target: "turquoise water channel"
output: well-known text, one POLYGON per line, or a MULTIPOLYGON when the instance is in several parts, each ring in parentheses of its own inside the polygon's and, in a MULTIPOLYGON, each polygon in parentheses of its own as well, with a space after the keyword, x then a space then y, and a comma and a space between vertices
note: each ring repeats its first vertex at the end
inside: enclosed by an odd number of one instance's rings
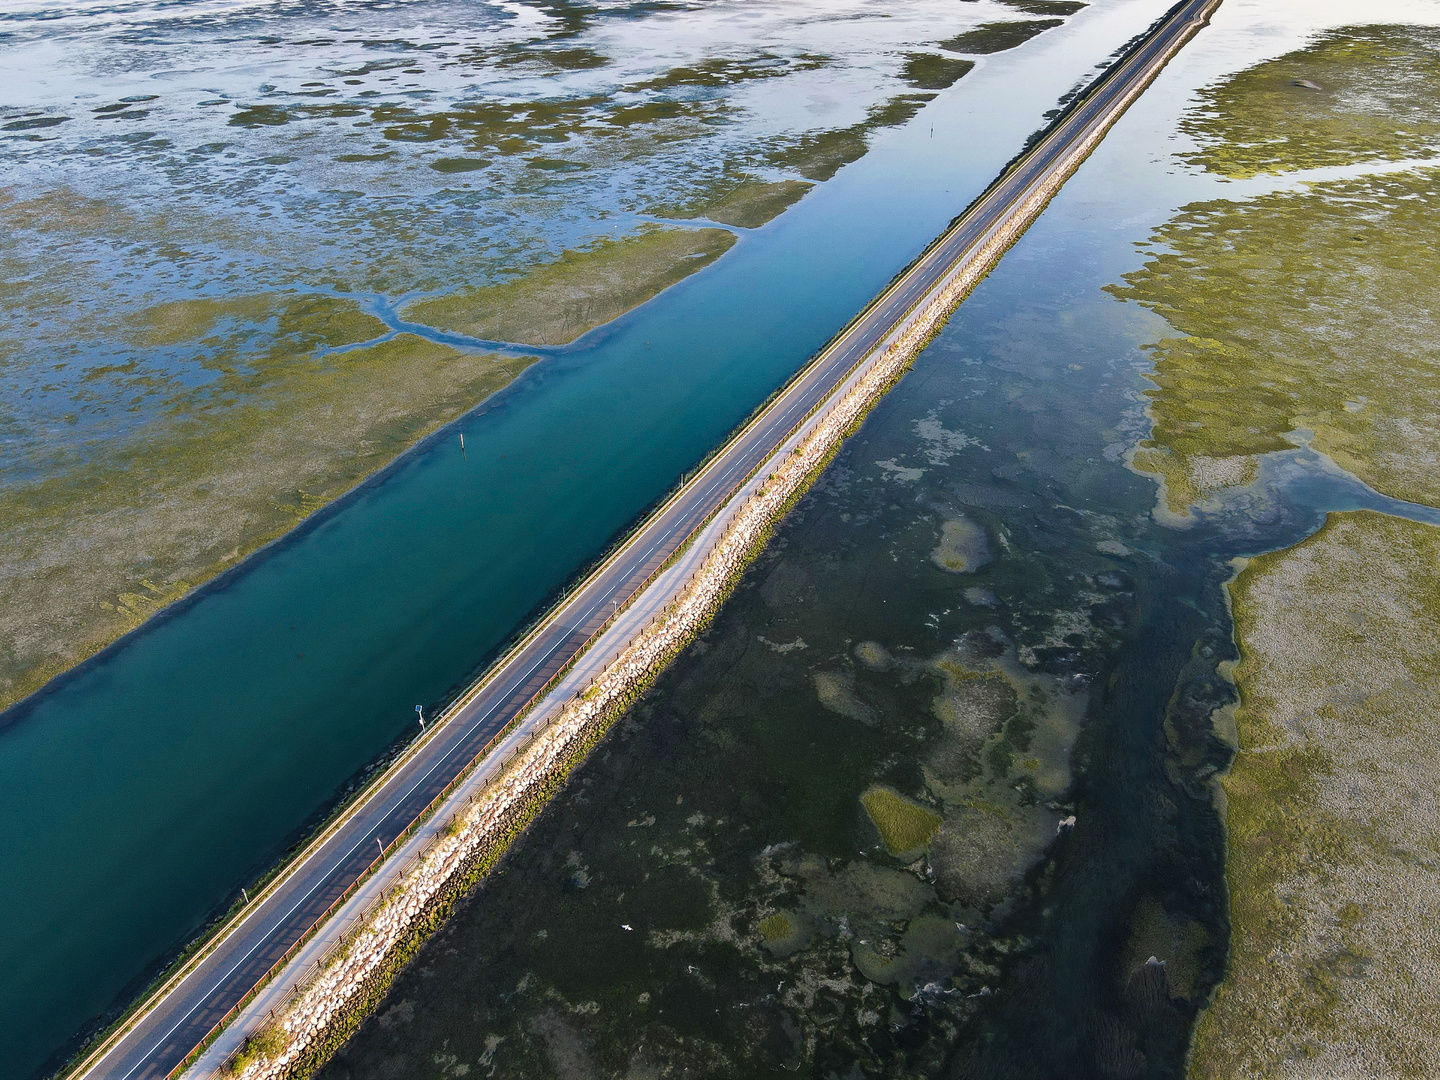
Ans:
POLYGON ((124 1003, 187 939, 303 833, 366 767, 407 734, 417 702, 433 706, 452 697, 523 621, 801 364, 979 193, 1067 91, 1163 10, 1163 3, 1105 4, 1015 54, 994 58, 776 221, 744 237, 721 261, 528 372, 518 383, 268 550, 4 715, 0 738, 0 812, 7 840, 0 858, 0 1058, 5 1076, 29 1076, 57 1063, 80 1033, 124 1003))
MULTIPOLYGON (((322 1080, 503 1077, 940 1078, 951 1080, 1181 1080, 1194 1021, 1224 969, 1228 940, 1222 821, 1212 782, 1232 753, 1215 711, 1236 699, 1224 665, 1237 657, 1224 590, 1237 558, 1287 547, 1315 531, 1328 512, 1364 508, 1436 523, 1437 511, 1382 496, 1307 446, 1265 456, 1255 478, 1180 521, 1157 512, 1155 480, 1128 468, 1125 456, 1149 435, 1150 344, 1177 332, 1155 314, 1106 290, 1156 254, 1142 244, 1185 203, 1246 190, 1176 164, 1176 124, 1203 85, 1289 46, 1256 13, 1227 3, 1216 26, 1169 66, 871 414, 789 516, 709 627, 614 728, 501 862, 397 977, 375 1011, 321 1072, 322 1080)), ((1310 14, 1263 8, 1297 38, 1310 14)))

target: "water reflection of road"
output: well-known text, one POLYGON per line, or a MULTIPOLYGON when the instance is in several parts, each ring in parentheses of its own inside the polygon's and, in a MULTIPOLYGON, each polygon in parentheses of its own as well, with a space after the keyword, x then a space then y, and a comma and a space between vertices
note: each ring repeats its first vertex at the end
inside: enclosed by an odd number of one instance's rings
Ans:
MULTIPOLYGON (((1128 99, 1203 22, 1220 0, 1184 0, 1097 83, 939 239, 674 497, 513 652, 335 827, 302 855, 205 956, 157 998, 132 1026, 91 1059, 81 1075, 129 1080, 166 1077, 373 865, 376 852, 403 834, 532 697, 573 660, 575 665, 524 723, 509 735, 451 798, 461 802, 486 781, 501 759, 599 671, 690 577, 732 514, 761 481, 768 462, 785 454, 815 424, 828 401, 844 394, 899 332, 907 315, 946 282, 953 270, 994 238, 1018 206, 1052 180, 1076 146, 1114 120, 1128 99), (657 569, 713 514, 714 518, 671 568, 645 588, 657 569), (623 602, 634 600, 586 653, 585 648, 623 602), (813 412, 818 414, 797 429, 797 421, 813 412)), ((203 1063, 218 1061, 277 1000, 301 970, 315 961, 379 891, 389 885, 448 815, 441 812, 406 842, 305 948, 209 1051, 203 1063)))

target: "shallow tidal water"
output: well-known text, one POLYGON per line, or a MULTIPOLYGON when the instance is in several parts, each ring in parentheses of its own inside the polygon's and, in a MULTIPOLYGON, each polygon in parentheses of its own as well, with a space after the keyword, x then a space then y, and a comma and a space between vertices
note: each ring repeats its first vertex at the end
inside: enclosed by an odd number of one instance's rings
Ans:
MULTIPOLYGON (((876 138, 869 153, 765 228, 745 233, 726 257, 561 355, 552 356, 459 425, 467 440, 463 456, 453 427, 262 554, 9 712, 0 731, 0 809, 8 839, 0 864, 1 1058, 7 1075, 30 1076, 58 1063, 80 1033, 114 1012, 211 917, 222 911, 413 725, 413 705, 443 703, 569 577, 744 417, 979 193, 1061 98, 1163 9, 1158 2, 1102 3, 1016 51, 989 57, 904 127, 876 138)), ((158 45, 175 64, 185 53, 142 25, 120 51, 149 79, 145 49, 158 45)), ((141 140, 84 141, 60 145, 67 164, 97 152, 118 153, 117 177, 141 140)), ((222 107, 132 102, 136 133, 167 116, 183 131, 186 110, 222 107)), ((34 126, 51 114, 22 105, 10 114, 16 138, 61 138, 66 125, 34 126)), ((235 162, 195 173, 200 194, 226 191, 235 162)), ((47 422, 41 394, 30 399, 37 431, 47 422)), ((144 150, 164 170, 173 145, 144 150)), ((153 268, 129 266, 118 281, 143 280, 153 268)), ((248 206, 259 221, 267 211, 263 189, 248 206)), ((44 173, 39 149, 21 167, 44 173)), ((256 161, 262 178, 285 163, 256 161)))
POLYGON ((1312 30, 1344 21, 1341 7, 1226 3, 1210 29, 1168 68, 871 416, 789 518, 713 624, 594 752, 501 865, 397 980, 383 1005, 325 1070, 330 1078, 441 1076, 1181 1077, 1193 1018, 1223 969, 1227 935, 1221 826, 1209 782, 1231 753, 1214 713, 1234 700, 1222 666, 1235 657, 1223 586, 1237 558, 1292 545, 1315 530, 1329 511, 1367 506, 1433 523, 1434 510, 1381 496, 1306 446, 1265 458, 1253 483, 1207 500, 1184 520, 1158 506, 1156 482, 1125 463, 1146 434, 1147 345, 1175 332, 1157 317, 1104 291, 1144 262, 1152 230, 1190 200, 1258 194, 1282 181, 1227 185, 1178 165, 1176 124, 1198 87, 1302 43, 1312 30))

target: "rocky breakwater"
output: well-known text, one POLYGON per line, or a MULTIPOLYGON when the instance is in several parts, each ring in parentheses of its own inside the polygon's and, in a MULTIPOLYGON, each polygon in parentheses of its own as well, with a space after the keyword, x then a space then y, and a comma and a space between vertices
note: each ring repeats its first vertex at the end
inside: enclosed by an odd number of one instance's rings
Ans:
MULTIPOLYGON (((515 757, 505 772, 458 810, 447 828, 394 888, 362 920, 360 929, 311 984, 231 1057, 226 1071, 242 1080, 278 1080, 309 1074, 328 1058, 384 993, 395 973, 442 920, 453 902, 484 874, 606 729, 645 690, 659 671, 704 627, 781 518, 969 292, 1037 216, 1067 178, 1103 136, 1109 122, 1096 125, 1010 211, 984 241, 971 249, 852 376, 850 388, 828 403, 784 452, 771 459, 761 485, 720 511, 728 519, 715 538, 711 528, 697 541, 712 545, 695 572, 674 597, 617 655, 582 695, 567 702, 515 757)), ((1110 115, 1117 116, 1144 87, 1134 87, 1110 115)))

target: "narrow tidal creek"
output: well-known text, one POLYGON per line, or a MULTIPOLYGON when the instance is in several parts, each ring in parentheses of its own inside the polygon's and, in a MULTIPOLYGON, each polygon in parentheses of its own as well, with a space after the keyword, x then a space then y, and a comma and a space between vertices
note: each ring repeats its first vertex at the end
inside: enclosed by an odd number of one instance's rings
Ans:
POLYGON ((1096 7, 1014 51, 991 56, 902 127, 885 133, 866 154, 764 228, 747 232, 726 256, 588 338, 585 347, 535 364, 504 392, 267 550, 5 714, 0 734, 0 810, 9 838, 0 861, 1 1054, 21 1077, 47 1071, 134 994, 202 927, 303 835, 385 751, 409 736, 417 702, 432 707, 450 698, 525 619, 784 380, 975 197, 1063 97, 1165 8, 1160 2, 1135 0, 1096 7))
POLYGON ((1181 1077, 1193 1021, 1223 969, 1228 936, 1222 827, 1210 782, 1232 753, 1215 713, 1235 700, 1224 666, 1236 658, 1224 588, 1236 558, 1296 544, 1334 511, 1366 506, 1434 522, 1433 509, 1382 496, 1307 447, 1264 458, 1251 482, 1181 518, 1157 505, 1157 484, 1126 461, 1149 431, 1146 345, 1175 334, 1160 318, 1105 291, 1152 256, 1138 246, 1183 203, 1221 191, 1217 181, 1173 166, 1176 121, 1195 88, 1246 65, 1304 32, 1301 18, 1269 44, 1251 6, 1214 42, 1172 65, 872 415, 781 529, 711 628, 600 746, 496 872, 398 979, 377 1013, 325 1070, 334 1080, 407 1076, 1181 1077))

